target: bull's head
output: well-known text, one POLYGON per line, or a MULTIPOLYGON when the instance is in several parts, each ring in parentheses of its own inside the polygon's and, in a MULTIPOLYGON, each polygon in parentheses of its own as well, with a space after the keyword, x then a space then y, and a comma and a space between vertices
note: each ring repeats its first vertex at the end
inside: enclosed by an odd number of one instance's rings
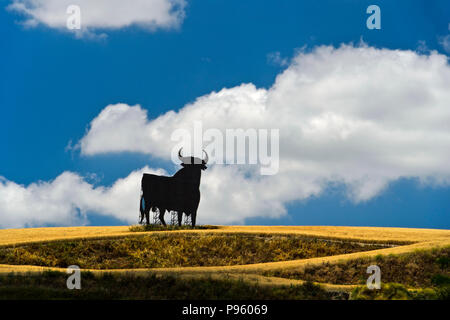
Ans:
POLYGON ((181 147, 178 153, 178 157, 182 163, 181 165, 184 167, 191 166, 197 167, 203 170, 207 169, 206 165, 208 161, 209 157, 205 150, 203 150, 204 155, 205 153, 205 157, 206 158, 202 159, 195 157, 183 157, 181 152, 182 148, 181 147))

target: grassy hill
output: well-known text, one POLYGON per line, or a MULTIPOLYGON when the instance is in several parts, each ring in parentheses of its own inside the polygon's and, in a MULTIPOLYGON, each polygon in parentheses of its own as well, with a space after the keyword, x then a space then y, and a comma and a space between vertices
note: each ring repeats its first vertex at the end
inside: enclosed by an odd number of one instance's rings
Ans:
POLYGON ((414 298, 435 299, 448 297, 450 241, 450 230, 359 227, 292 226, 221 226, 209 228, 138 232, 140 228, 120 227, 88 227, 13 229, 0 230, 0 282, 4 284, 0 289, 0 297, 26 297, 32 290, 44 291, 38 296, 84 298, 183 298, 181 291, 190 292, 190 297, 205 298, 248 298, 244 292, 256 292, 254 298, 286 299, 385 298, 414 298), (67 278, 65 267, 73 264, 78 265, 83 269, 84 293, 68 293, 63 280, 67 278), (366 269, 371 263, 381 266, 383 290, 365 291, 366 269), (163 284, 169 281, 181 292, 159 290, 157 294, 136 289, 145 282, 151 281, 154 287, 168 288, 163 284), (134 285, 125 291, 120 284, 125 279, 134 285), (94 293, 100 285, 108 295, 94 293), (224 287, 232 288, 229 294, 224 293, 224 287), (182 289, 188 284, 193 290, 182 289), (59 281, 49 281, 52 276, 59 281))

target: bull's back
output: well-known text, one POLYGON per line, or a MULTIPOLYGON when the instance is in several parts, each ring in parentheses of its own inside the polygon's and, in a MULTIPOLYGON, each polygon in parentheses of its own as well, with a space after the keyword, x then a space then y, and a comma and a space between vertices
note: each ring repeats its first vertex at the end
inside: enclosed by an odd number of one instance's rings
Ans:
POLYGON ((142 189, 145 196, 145 193, 151 192, 152 194, 159 193, 163 194, 165 192, 169 191, 171 182, 171 178, 170 177, 160 176, 152 174, 148 174, 144 173, 142 180, 142 189))
POLYGON ((145 200, 152 203, 152 205, 164 207, 168 209, 174 209, 172 210, 181 209, 187 207, 196 207, 200 199, 200 192, 198 187, 188 180, 178 179, 172 177, 160 176, 152 174, 144 174, 142 180, 142 188, 145 200))

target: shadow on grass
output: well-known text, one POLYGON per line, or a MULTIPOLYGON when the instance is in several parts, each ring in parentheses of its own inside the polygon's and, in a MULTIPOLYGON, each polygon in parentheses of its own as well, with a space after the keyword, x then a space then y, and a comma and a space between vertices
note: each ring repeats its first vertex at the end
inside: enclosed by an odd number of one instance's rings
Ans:
POLYGON ((241 279, 237 280, 226 279, 218 280, 209 278, 201 279, 185 279, 172 276, 158 276, 151 274, 144 276, 138 276, 130 274, 111 274, 95 275, 89 272, 81 272, 81 290, 68 290, 66 284, 68 275, 64 273, 51 271, 40 274, 11 274, 4 276, 0 276, 0 299, 37 299, 41 300, 54 299, 79 299, 88 300, 93 299, 97 300, 108 299, 146 299, 163 300, 167 299, 180 300, 192 299, 197 300, 216 300, 220 299, 227 300, 281 300, 304 299, 324 300, 335 299, 347 299, 345 295, 327 292, 319 286, 311 283, 306 283, 302 285, 279 287, 270 287, 247 283, 241 279))

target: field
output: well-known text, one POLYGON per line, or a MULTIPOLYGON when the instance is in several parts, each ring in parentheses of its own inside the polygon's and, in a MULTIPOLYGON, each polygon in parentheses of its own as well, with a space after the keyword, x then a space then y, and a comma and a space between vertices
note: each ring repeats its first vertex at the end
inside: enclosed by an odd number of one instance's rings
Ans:
POLYGON ((379 299, 449 299, 450 283, 450 230, 360 227, 280 226, 206 226, 194 230, 182 229, 146 231, 125 227, 90 227, 11 229, 0 230, 0 298, 72 298, 89 299, 118 298, 141 299, 379 299), (82 267, 82 290, 69 290, 65 287, 66 267, 73 264, 82 267), (381 268, 382 290, 369 290, 364 286, 367 279, 366 268, 374 263, 381 268))

